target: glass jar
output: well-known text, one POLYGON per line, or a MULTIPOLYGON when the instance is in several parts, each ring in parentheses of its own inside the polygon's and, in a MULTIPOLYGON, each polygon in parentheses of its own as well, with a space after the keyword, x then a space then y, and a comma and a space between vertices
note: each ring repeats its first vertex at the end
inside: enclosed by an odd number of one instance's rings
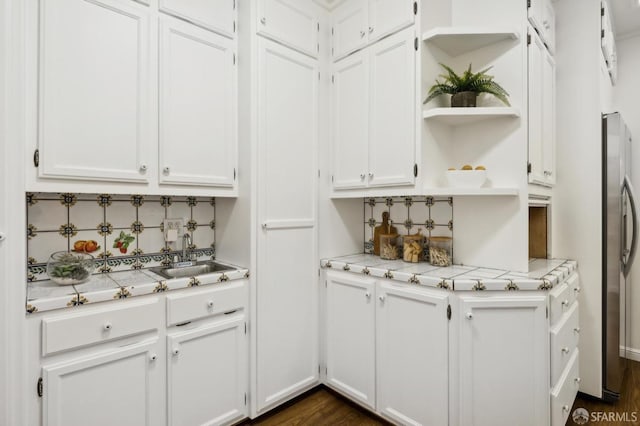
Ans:
POLYGON ((424 248, 425 238, 422 234, 418 232, 417 234, 409 235, 405 235, 402 237, 403 257, 404 261, 413 263, 417 263, 423 260, 423 252, 424 248))
POLYGON ((63 251, 59 252, 54 252, 50 257, 46 267, 47 273, 52 281, 59 285, 66 285, 79 284, 87 281, 95 269, 94 257, 87 253, 74 253, 63 251))
POLYGON ((398 234, 380 234, 380 259, 394 260, 398 259, 399 255, 399 251, 397 242, 398 238, 398 234))
POLYGON ((429 263, 435 266, 440 266, 444 267, 452 265, 452 237, 438 237, 434 236, 429 238, 429 263))

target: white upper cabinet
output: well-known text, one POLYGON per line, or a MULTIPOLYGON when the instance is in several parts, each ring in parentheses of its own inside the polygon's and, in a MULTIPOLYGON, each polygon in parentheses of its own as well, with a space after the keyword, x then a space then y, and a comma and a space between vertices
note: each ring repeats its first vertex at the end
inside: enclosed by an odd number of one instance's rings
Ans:
POLYGON ((552 54, 555 50, 555 13, 552 1, 550 0, 527 0, 528 16, 529 21, 538 33, 542 40, 552 54))
POLYGON ((415 182, 416 137, 415 133, 416 113, 414 28, 408 28, 333 64, 333 104, 332 177, 334 189, 351 189, 411 185, 415 182))
POLYGON ((417 4, 412 0, 347 0, 335 9, 332 14, 333 59, 337 60, 365 46, 414 23, 417 4))
POLYGON ((223 186, 233 186, 236 173, 236 80, 234 44, 232 40, 173 18, 161 17, 159 92, 160 117, 159 126, 159 182, 163 184, 181 184, 223 186))
POLYGON ((415 65, 414 30, 410 28, 385 39, 371 46, 370 51, 369 138, 369 186, 388 186, 413 184, 415 179, 414 175, 416 136, 415 135, 416 109, 415 94, 415 65), (389 158, 391 150, 393 159, 389 158))
POLYGON ((365 52, 359 52, 335 64, 334 70, 333 105, 333 184, 336 189, 362 188, 366 187, 366 177, 368 172, 369 122, 368 114, 369 106, 369 55, 365 52))
POLYGON ((195 24, 229 37, 235 36, 235 5, 237 0, 159 0, 159 9, 164 12, 187 20, 195 24))
POLYGON ((346 55, 367 45, 368 41, 368 25, 369 21, 368 14, 368 0, 348 0, 336 8, 332 13, 332 20, 333 56, 334 60, 338 59, 346 55))
POLYGON ((147 167, 153 159, 149 154, 154 148, 151 130, 155 119, 149 103, 151 91, 151 47, 149 10, 146 6, 127 0, 68 0, 63 2, 41 1, 39 25, 39 114, 38 145, 40 152, 39 177, 141 182, 148 181, 147 167))
POLYGON ((528 127, 529 182, 547 186, 555 185, 555 141, 556 137, 555 122, 555 64, 553 58, 546 49, 542 41, 536 32, 530 28, 529 32, 528 59, 528 127))
POLYGON ((311 1, 287 0, 258 0, 257 28, 258 33, 302 52, 313 57, 317 57, 319 49, 318 43, 319 25, 317 6, 311 1))

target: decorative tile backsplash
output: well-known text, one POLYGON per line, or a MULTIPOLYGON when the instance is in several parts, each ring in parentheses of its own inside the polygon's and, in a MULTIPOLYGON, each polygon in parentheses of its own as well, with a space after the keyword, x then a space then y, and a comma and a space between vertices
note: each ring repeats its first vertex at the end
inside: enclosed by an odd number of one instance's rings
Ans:
POLYGON ((397 228, 398 234, 414 234, 420 230, 422 234, 428 237, 437 236, 444 236, 453 238, 453 199, 449 197, 442 198, 427 196, 407 197, 364 198, 364 220, 365 232, 364 253, 373 254, 373 247, 374 229, 382 223, 382 212, 388 212, 393 225, 397 228))
POLYGON ((106 272, 147 268, 170 263, 174 255, 181 253, 182 242, 166 243, 163 236, 164 218, 183 218, 185 231, 192 235, 192 244, 190 248, 198 259, 215 258, 215 199, 208 197, 190 197, 55 193, 27 193, 27 235, 28 277, 29 281, 47 280, 46 263, 52 252, 79 249, 91 253, 96 259, 96 272, 106 272))

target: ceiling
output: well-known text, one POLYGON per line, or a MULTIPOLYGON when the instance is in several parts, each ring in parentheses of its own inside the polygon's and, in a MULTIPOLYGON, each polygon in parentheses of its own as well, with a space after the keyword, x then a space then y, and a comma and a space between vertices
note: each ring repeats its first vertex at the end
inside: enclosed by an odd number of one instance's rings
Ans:
POLYGON ((616 35, 616 39, 620 39, 636 35, 640 35, 640 0, 607 0, 611 11, 612 19, 612 24, 616 35))

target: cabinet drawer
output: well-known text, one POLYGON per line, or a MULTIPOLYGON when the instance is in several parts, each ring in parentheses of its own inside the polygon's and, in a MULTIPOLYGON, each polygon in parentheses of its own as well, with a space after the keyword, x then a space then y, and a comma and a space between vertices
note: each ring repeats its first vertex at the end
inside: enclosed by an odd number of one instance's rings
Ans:
POLYGON ((576 350, 579 338, 579 303, 574 303, 567 314, 563 316, 559 323, 551 329, 551 385, 556 384, 562 372, 576 350))
POLYGON ((549 294, 550 316, 550 324, 555 325, 561 318, 564 313, 568 311, 571 304, 569 287, 565 282, 559 286, 553 288, 549 294))
POLYGON ((575 272, 566 280, 566 284, 568 287, 568 295, 569 305, 573 304, 578 298, 580 291, 581 291, 579 275, 575 272))
POLYGON ((576 349, 569 362, 559 382, 556 387, 552 389, 551 396, 551 426, 561 426, 565 425, 578 391, 580 382, 579 373, 579 351, 576 349))
POLYGON ((121 338, 157 329, 161 322, 161 304, 159 299, 155 298, 115 307, 111 304, 108 308, 59 317, 42 319, 42 352, 43 356, 62 351, 121 338))
POLYGON ((247 304, 247 290, 246 281, 237 281, 216 288, 199 291, 191 291, 178 295, 171 295, 167 296, 167 326, 178 324, 209 316, 227 312, 242 308, 247 304))

